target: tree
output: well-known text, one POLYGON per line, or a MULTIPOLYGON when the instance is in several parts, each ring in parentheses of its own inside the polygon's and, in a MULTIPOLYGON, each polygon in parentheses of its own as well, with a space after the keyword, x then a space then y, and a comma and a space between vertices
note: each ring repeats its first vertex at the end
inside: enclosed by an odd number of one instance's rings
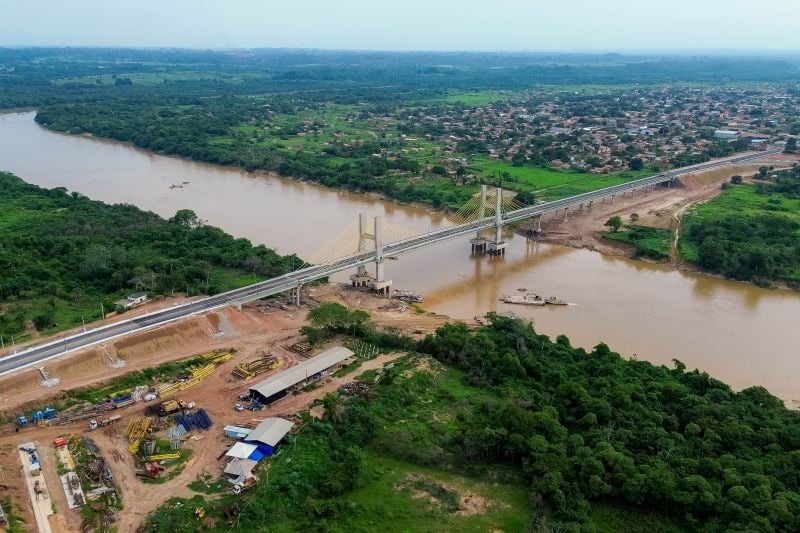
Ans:
POLYGON ((643 169, 644 168, 644 164, 641 158, 632 158, 629 163, 629 168, 634 171, 639 171, 643 169))
POLYGON ((195 228, 200 226, 200 221, 197 216, 195 212, 189 209, 181 209, 176 212, 175 216, 170 219, 169 221, 179 225, 186 226, 191 228, 195 228))
POLYGON ((731 177, 730 182, 733 184, 742 184, 743 180, 742 176, 740 175, 735 175, 731 177))
POLYGON ((631 213, 630 217, 630 221, 633 223, 637 222, 639 218, 640 218, 638 213, 631 213))
POLYGON ((611 228, 612 232, 618 232, 622 225, 622 219, 618 216, 614 216, 609 218, 604 225, 611 228))
POLYGON ((329 331, 333 331, 341 327, 347 322, 348 314, 348 310, 343 306, 337 303, 331 302, 322 304, 308 313, 308 319, 313 325, 329 331))
POLYGON ((785 145, 785 150, 783 150, 787 153, 793 153, 797 151, 797 140, 795 137, 792 137, 788 138, 785 145))
POLYGON ((767 166, 760 166, 759 169, 759 176, 762 178, 766 177, 768 170, 769 170, 767 166))

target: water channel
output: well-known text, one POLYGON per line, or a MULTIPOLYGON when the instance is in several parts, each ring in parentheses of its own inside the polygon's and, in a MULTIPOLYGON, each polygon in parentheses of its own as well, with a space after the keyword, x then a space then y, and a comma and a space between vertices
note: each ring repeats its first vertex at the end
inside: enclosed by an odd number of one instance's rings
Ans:
MULTIPOLYGON (((465 320, 489 310, 511 311, 533 320, 538 331, 552 336, 566 334, 574 344, 589 348, 602 341, 621 354, 668 365, 677 357, 690 368, 699 368, 739 389, 761 384, 788 403, 800 397, 800 295, 678 271, 663 266, 559 246, 533 243, 509 233, 510 245, 504 258, 472 257, 467 237, 386 262, 387 274, 397 288, 412 289, 425 295, 423 308, 465 320), (545 296, 555 295, 574 304, 567 307, 532 308, 505 304, 498 300, 504 294, 515 294, 520 286, 545 296)), ((382 216, 387 223, 421 233, 450 223, 441 215, 418 208, 269 175, 261 175, 154 154, 119 143, 51 132, 35 124, 33 112, 0 114, 0 170, 8 170, 29 182, 46 187, 62 186, 108 203, 130 203, 170 218, 178 209, 187 208, 228 232, 304 258, 311 257, 356 220, 359 212, 382 216)))

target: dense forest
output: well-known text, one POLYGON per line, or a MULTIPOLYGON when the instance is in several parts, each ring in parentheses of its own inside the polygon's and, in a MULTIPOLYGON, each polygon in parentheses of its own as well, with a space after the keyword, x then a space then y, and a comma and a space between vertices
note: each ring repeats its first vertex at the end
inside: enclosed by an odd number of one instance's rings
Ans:
POLYGON ((62 188, 46 189, 29 184, 7 172, 0 174, 0 333, 7 335, 23 333, 30 321, 40 330, 81 324, 82 316, 87 322, 99 316, 101 302, 107 312, 115 310, 113 300, 132 292, 145 291, 152 296, 173 292, 211 294, 296 269, 302 263, 296 256, 282 257, 264 246, 253 246, 247 239, 237 239, 212 226, 205 225, 190 210, 181 210, 168 221, 130 205, 107 205, 62 188))
MULTIPOLYGON (((380 506, 370 507, 364 493, 380 489, 377 480, 402 472, 452 472, 513 487, 522 484, 529 492, 526 510, 516 509, 517 516, 529 516, 526 528, 537 531, 800 531, 800 416, 760 386, 736 392, 703 372, 689 371, 676 359, 674 369, 622 358, 602 343, 589 352, 573 347, 563 335, 554 342, 523 321, 491 315, 492 325, 472 332, 463 324, 446 325, 417 345, 409 339, 376 333, 364 316, 330 309, 311 317, 325 332, 354 331, 364 339, 396 348, 403 345, 418 352, 385 372, 373 396, 349 398, 335 394, 325 397, 326 421, 313 423, 271 466, 269 482, 262 481, 241 505, 236 529, 249 530, 269 520, 276 530, 304 530, 351 531, 405 516, 396 507, 399 494, 388 494, 380 506), (598 519, 598 509, 613 505, 612 516, 633 512, 632 524, 598 519), (414 370, 423 355, 435 357, 442 366, 414 370), (387 456, 397 461, 391 470, 375 469, 387 456), (658 517, 654 526, 647 517, 658 517)), ((181 508, 170 504, 152 515, 147 531, 173 531, 181 508)), ((422 530, 431 514, 420 501, 412 513, 422 530)), ((439 485, 437 497, 450 497, 458 509, 458 498, 439 485)), ((220 513, 219 502, 211 505, 210 514, 220 513)))
POLYGON ((682 234, 682 256, 710 271, 735 279, 767 283, 772 280, 800 282, 800 166, 795 165, 793 169, 771 173, 766 166, 753 177, 754 184, 741 184, 741 177, 735 180, 738 184, 729 184, 719 197, 695 209, 688 218, 682 234))

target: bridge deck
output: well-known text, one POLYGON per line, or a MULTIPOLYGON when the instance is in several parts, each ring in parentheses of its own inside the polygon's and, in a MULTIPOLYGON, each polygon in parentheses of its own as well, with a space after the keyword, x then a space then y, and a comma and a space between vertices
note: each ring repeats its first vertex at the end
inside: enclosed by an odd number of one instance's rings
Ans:
MULTIPOLYGON (((339 259, 329 264, 313 266, 262 282, 186 304, 154 312, 148 315, 118 322, 110 325, 80 333, 0 359, 0 375, 38 364, 55 357, 137 331, 161 325, 228 305, 246 302, 276 294, 357 266, 374 262, 376 258, 374 250, 339 259)), ((506 213, 501 218, 502 223, 509 223, 533 217, 643 187, 671 181, 682 175, 715 168, 725 165, 751 161, 779 153, 779 148, 753 154, 747 154, 700 164, 659 174, 653 176, 559 200, 527 207, 506 213)), ((385 245, 383 249, 383 257, 400 255, 424 247, 493 227, 495 223, 494 217, 488 217, 466 224, 445 228, 385 245)))

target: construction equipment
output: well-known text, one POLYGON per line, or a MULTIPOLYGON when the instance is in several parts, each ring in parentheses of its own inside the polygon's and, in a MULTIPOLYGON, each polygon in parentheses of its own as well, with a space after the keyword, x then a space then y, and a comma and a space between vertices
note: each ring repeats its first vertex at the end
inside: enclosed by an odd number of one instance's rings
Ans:
POLYGON ((179 410, 190 409, 189 404, 181 400, 170 399, 172 400, 167 400, 158 404, 149 406, 145 409, 145 413, 148 414, 160 416, 167 416, 179 410))
POLYGON ((161 471, 160 465, 156 461, 152 461, 144 464, 143 468, 136 469, 135 474, 139 476, 153 479, 158 477, 161 471))
POLYGON ((17 425, 21 427, 27 426, 29 422, 26 416, 22 415, 17 418, 17 425))
POLYGON ((55 419, 57 416, 57 410, 51 407, 47 407, 42 410, 36 411, 32 413, 31 418, 31 422, 35 423, 40 426, 46 425, 48 421, 55 419))
POLYGON ((92 419, 89 424, 90 430, 94 430, 100 427, 104 427, 117 422, 121 419, 121 415, 111 415, 113 416, 96 419, 92 419))

